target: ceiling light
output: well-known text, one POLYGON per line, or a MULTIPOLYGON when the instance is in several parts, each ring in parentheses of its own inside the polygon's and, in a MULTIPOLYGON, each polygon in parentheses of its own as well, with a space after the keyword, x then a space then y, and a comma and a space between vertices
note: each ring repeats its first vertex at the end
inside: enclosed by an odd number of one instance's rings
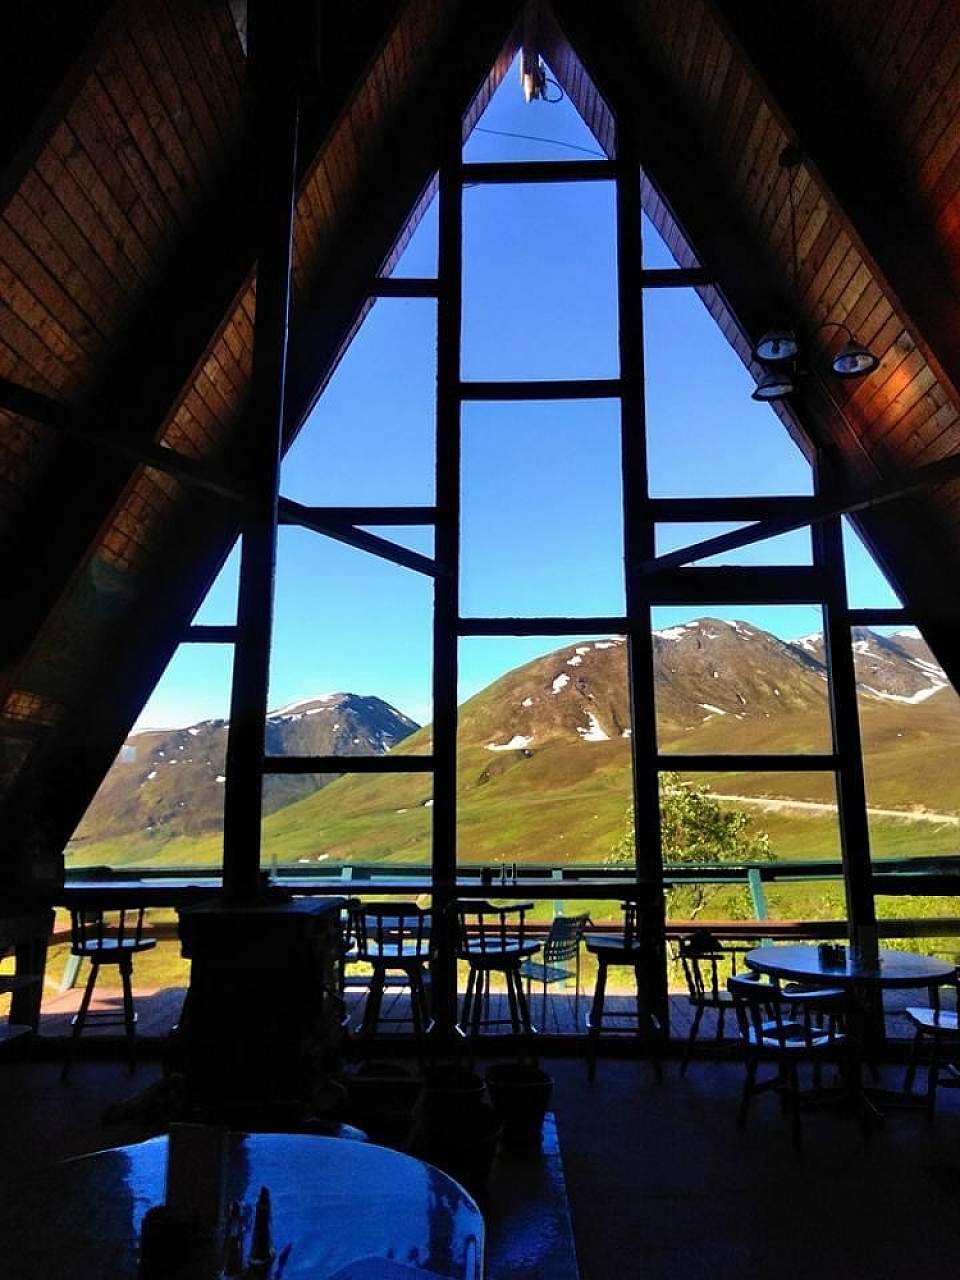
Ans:
POLYGON ((757 359, 766 363, 777 363, 793 359, 798 354, 798 346, 795 334, 790 329, 774 329, 765 333, 759 340, 754 349, 754 354, 757 359))
POLYGON ((875 370, 879 364, 879 358, 851 336, 836 353, 832 358, 831 366, 837 377, 854 378, 865 376, 875 370))
POLYGON ((794 377, 792 370, 785 368, 770 368, 763 371, 751 398, 758 401, 768 402, 781 399, 795 392, 796 388, 794 377))

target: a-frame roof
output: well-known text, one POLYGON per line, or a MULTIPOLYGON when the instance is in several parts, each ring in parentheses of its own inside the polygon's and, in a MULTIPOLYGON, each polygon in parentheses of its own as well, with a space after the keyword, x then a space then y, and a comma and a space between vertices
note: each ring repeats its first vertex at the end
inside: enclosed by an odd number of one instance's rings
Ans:
MULTIPOLYGON (((81 440, 84 430, 136 445, 163 444, 230 473, 243 459, 255 287, 250 180, 243 133, 243 5, 220 0, 119 0, 53 40, 23 127, 5 134, 0 202, 0 426, 4 607, 0 692, 8 821, 29 801, 49 816, 51 843, 69 834, 220 563, 238 525, 235 506, 81 440), (17 386, 49 399, 26 403, 17 386)), ((734 348, 749 364, 751 339, 786 314, 827 354, 833 335, 816 327, 826 319, 846 321, 881 357, 881 371, 863 383, 839 384, 808 376, 786 417, 802 444, 831 451, 841 482, 850 490, 955 452, 960 439, 960 18, 952 4, 867 0, 838 7, 817 0, 782 11, 724 0, 557 1, 539 6, 541 49, 604 149, 613 149, 616 124, 636 130, 649 174, 647 212, 682 261, 684 232, 717 282, 702 294, 734 348), (798 182, 799 281, 792 281, 786 182, 776 160, 786 143, 798 143, 805 158, 798 182)), ((520 6, 515 0, 383 0, 367 6, 329 6, 303 140, 294 250, 295 297, 288 428, 294 434, 367 305, 367 281, 400 246, 397 236, 428 189, 441 156, 443 120, 455 109, 470 128, 518 47, 520 6)), ((960 484, 951 482, 859 516, 859 525, 946 668, 958 676, 960 484)))

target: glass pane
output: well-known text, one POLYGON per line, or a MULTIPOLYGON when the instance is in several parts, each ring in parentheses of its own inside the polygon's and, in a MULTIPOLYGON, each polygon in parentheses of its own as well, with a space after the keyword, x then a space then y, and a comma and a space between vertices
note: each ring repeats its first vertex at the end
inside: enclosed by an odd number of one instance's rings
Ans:
POLYGON ((621 636, 571 638, 463 639, 460 645, 461 701, 458 725, 458 857, 461 868, 517 862, 543 872, 569 865, 603 867, 620 836, 632 794, 626 642, 621 636))
POLYGON ((899 631, 854 628, 853 640, 872 853, 875 858, 924 856, 955 852, 960 846, 960 785, 950 764, 960 751, 960 702, 938 662, 914 629, 899 631))
POLYGON ((340 874, 343 868, 358 870, 364 866, 416 866, 425 877, 430 873, 432 782, 431 774, 385 775, 307 775, 265 778, 262 865, 281 876, 284 872, 340 874))
POLYGON ((620 466, 619 405, 609 400, 545 403, 466 403, 462 415, 462 478, 461 607, 464 615, 524 616, 621 614, 624 608, 622 508, 620 466))
POLYGON ((233 625, 236 621, 241 550, 239 539, 234 545, 212 585, 191 621, 196 625, 233 625))
MULTIPOLYGON (((420 725, 431 718, 432 624, 432 580, 426 576, 305 530, 286 526, 279 531, 270 691, 271 718, 267 728, 269 754, 332 755, 380 754, 415 734, 420 725)), ((425 734, 407 744, 411 750, 429 751, 425 734)))
MULTIPOLYGON (((689 562, 698 565, 808 565, 812 563, 812 549, 809 529, 800 529, 736 549, 689 562)), ((738 529, 747 527, 751 522, 703 522, 699 523, 671 523, 657 524, 655 532, 657 555, 684 548, 738 529)))
POLYGON ((311 415, 283 460, 280 491, 287 497, 309 505, 416 505, 433 503, 436 376, 436 302, 430 299, 379 299, 367 315, 311 415))
POLYGON ((462 371, 466 380, 615 378, 618 371, 614 184, 602 182, 477 186, 464 191, 462 371))
POLYGON ((662 236, 646 213, 642 213, 641 225, 643 262, 644 269, 674 269, 680 266, 662 236))
POLYGON ((504 77, 464 146, 463 157, 465 162, 497 162, 534 160, 601 159, 607 158, 573 104, 559 88, 548 65, 544 68, 548 79, 547 98, 526 102, 521 83, 519 53, 504 77))
POLYGON ((233 654, 233 646, 181 644, 65 850, 67 870, 96 865, 119 867, 161 867, 221 864, 226 747, 233 654))
POLYGON ((439 202, 435 195, 430 201, 410 235, 395 265, 387 274, 396 278, 436 278, 438 265, 439 221, 439 202))
POLYGON ((850 608, 902 608, 902 602, 896 594, 853 524, 848 518, 844 517, 842 521, 843 546, 848 600, 850 608))
MULTIPOLYGON (((814 773, 757 774, 697 773, 661 773, 660 786, 665 872, 668 881, 674 872, 673 886, 668 893, 668 917, 675 920, 843 919, 842 888, 835 782, 832 774, 814 773), (800 873, 791 864, 824 861, 822 873, 791 882, 800 873), (750 867, 759 871, 751 886, 750 867)), ((620 858, 627 861, 632 842, 627 838, 620 858)))
POLYGON ((813 492, 812 470, 771 407, 751 400, 754 382, 693 289, 657 289, 644 291, 644 328, 648 453, 651 493, 655 496, 710 496, 808 494, 813 492))
POLYGON ((762 608, 658 608, 653 610, 655 679, 659 746, 667 753, 731 753, 746 754, 830 752, 832 740, 826 675, 822 646, 822 612, 813 606, 773 606, 762 608))

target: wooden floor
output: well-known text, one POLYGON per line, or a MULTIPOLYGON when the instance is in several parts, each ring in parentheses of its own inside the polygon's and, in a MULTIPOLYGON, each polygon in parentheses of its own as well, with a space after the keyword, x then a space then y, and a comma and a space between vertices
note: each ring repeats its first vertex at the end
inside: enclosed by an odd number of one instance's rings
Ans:
MULTIPOLYGON (((568 990, 549 989, 544 1005, 541 992, 534 989, 530 1002, 533 1024, 546 1034, 566 1036, 584 1032, 591 993, 580 994, 579 1006, 572 988, 568 990)), ((166 1035, 179 1019, 184 993, 183 987, 135 988, 139 1035, 157 1038, 166 1035)), ((40 1031, 42 1036, 59 1037, 69 1034, 71 1020, 79 1005, 83 989, 79 986, 62 993, 53 991, 44 998, 40 1031)), ((909 1004, 926 1004, 925 992, 896 992, 886 995, 886 1034, 893 1039, 908 1038, 913 1034, 901 1011, 909 1004)), ((387 1018, 404 1018, 402 1022, 382 1023, 381 1031, 410 1032, 409 997, 406 988, 390 988, 384 998, 382 1013, 387 1018)), ((670 997, 671 1038, 682 1040, 688 1035, 692 1020, 692 1009, 685 995, 673 992, 670 997)), ((95 991, 92 1009, 117 1013, 121 1007, 120 990, 104 987, 95 991)), ((348 987, 346 994, 347 1010, 353 1026, 358 1027, 362 1018, 366 987, 348 987)), ((606 1010, 628 1012, 635 1007, 631 995, 614 991, 607 994, 606 1010)), ((501 1019, 509 1016, 504 992, 493 991, 490 1014, 501 1019)), ((700 1038, 705 1041, 714 1035, 716 1024, 715 1015, 708 1011, 701 1027, 700 1038)), ((727 1014, 725 1037, 734 1036, 733 1015, 727 1014)), ((92 1024, 85 1034, 98 1034, 92 1024)))

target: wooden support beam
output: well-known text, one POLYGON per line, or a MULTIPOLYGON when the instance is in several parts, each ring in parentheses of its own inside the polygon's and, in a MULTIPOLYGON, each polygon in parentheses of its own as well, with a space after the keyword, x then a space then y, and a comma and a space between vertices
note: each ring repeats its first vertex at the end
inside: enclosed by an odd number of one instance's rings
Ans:
POLYGON ((706 604, 723 605, 820 603, 824 595, 824 580, 819 568, 803 566, 750 566, 690 567, 664 570, 655 574, 645 574, 637 570, 630 575, 636 586, 636 591, 652 605, 695 605, 706 604))
POLYGON ((291 262, 299 117, 299 50, 310 7, 306 0, 279 7, 270 0, 251 0, 248 8, 250 104, 258 182, 257 231, 258 259, 251 412, 252 431, 248 443, 248 503, 244 514, 234 666, 225 770, 223 892, 230 902, 251 902, 259 896, 262 811, 262 776, 268 696, 281 450, 283 434, 291 294, 291 262))
MULTIPOLYGON (((436 506, 310 506, 299 504, 301 511, 309 513, 311 517, 323 522, 375 526, 425 526, 433 524, 436 519, 436 506)), ((285 499, 281 497, 280 502, 284 503, 285 499)))
MULTIPOLYGON (((814 530, 814 557, 825 578, 824 607, 824 641, 834 747, 839 762, 836 772, 839 828, 847 910, 851 942, 876 947, 876 917, 873 892, 869 826, 859 713, 857 683, 849 624, 842 530, 839 515, 819 523, 814 530)), ((828 501, 836 479, 820 456, 816 471, 818 489, 828 501)), ((877 1010, 877 1022, 883 1015, 877 1010)))
POLYGON ((432 577, 441 576, 443 572, 435 561, 407 548, 360 529, 351 524, 319 518, 315 513, 318 509, 305 507, 289 499, 281 499, 278 504, 278 519, 281 524, 302 527, 394 563, 432 577))
POLYGON ((610 181, 616 178, 618 166, 616 161, 599 160, 587 160, 494 162, 484 163, 467 163, 461 165, 461 178, 464 185, 577 182, 590 181, 610 181))
POLYGON ((634 278, 634 284, 641 288, 657 289, 693 287, 705 287, 716 283, 713 273, 703 268, 665 268, 663 269, 641 269, 634 278))
POLYGON ((432 278, 393 277, 378 277, 369 285, 368 296, 374 298, 437 298, 439 289, 438 279, 432 278))
POLYGON ((431 773, 434 768, 434 757, 430 755, 374 755, 370 756, 264 756, 262 767, 265 774, 278 775, 327 774, 332 773, 380 774, 431 773))
POLYGON ((456 633, 460 636, 577 636, 582 634, 611 635, 625 635, 630 627, 626 615, 575 617, 474 618, 459 618, 456 622, 456 633))
POLYGON ((228 644, 235 643, 238 633, 238 627, 230 625, 215 625, 199 624, 188 627, 183 637, 183 641, 189 643, 216 644, 228 644))
POLYGON ((827 521, 844 514, 850 514, 877 507, 897 500, 921 488, 946 482, 960 477, 960 454, 955 454, 869 487, 859 493, 826 497, 811 502, 805 513, 777 516, 759 521, 750 527, 729 532, 650 559, 640 566, 640 572, 651 574, 688 564, 693 561, 740 548, 807 526, 827 521))
POLYGON ((0 408, 51 428, 78 442, 92 446, 94 453, 102 451, 133 464, 155 468, 186 483, 234 502, 243 502, 242 485, 235 479, 219 474, 205 464, 165 446, 124 437, 81 409, 19 385, 4 377, 0 377, 0 408))
POLYGON ((579 379, 574 380, 508 381, 465 381, 459 383, 459 397, 465 401, 537 401, 560 400, 588 400, 617 398, 621 392, 621 382, 616 379, 579 379))
POLYGON ((807 523, 814 508, 815 500, 812 496, 770 496, 687 498, 651 498, 649 505, 652 518, 658 522, 688 523, 756 520, 789 517, 802 517, 802 522, 807 523))
POLYGON ((621 459, 625 592, 629 629, 627 657, 631 731, 630 744, 636 878, 650 884, 639 896, 641 913, 640 939, 643 959, 637 971, 638 996, 657 1016, 665 1034, 669 1036, 669 1006, 664 932, 665 912, 663 849, 659 783, 654 649, 651 601, 640 588, 635 566, 655 552, 655 528, 649 505, 643 296, 634 284, 642 269, 642 177, 637 122, 622 115, 617 104, 617 145, 619 168, 616 187, 616 227, 619 352, 621 375, 621 459))
POLYGON ((918 620, 917 615, 910 610, 893 608, 885 609, 847 609, 847 623, 852 626, 908 626, 915 625, 918 620))

